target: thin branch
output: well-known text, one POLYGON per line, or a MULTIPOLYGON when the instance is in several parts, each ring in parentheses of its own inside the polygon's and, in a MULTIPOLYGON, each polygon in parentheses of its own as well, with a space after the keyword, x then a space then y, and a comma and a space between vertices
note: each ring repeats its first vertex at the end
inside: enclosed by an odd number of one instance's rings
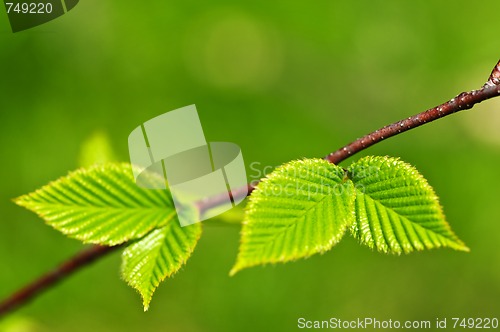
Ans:
MULTIPOLYGON (((500 95, 500 60, 485 85, 480 89, 462 93, 449 101, 419 114, 386 126, 351 143, 325 157, 329 162, 337 164, 351 156, 383 140, 454 113, 472 108, 476 104, 500 95)), ((38 295, 49 289, 81 268, 115 250, 121 246, 110 247, 94 246, 77 254, 51 272, 41 277, 0 303, 0 317, 5 315, 26 304, 38 295)), ((227 192, 200 201, 197 205, 201 213, 225 203, 227 199, 227 192)), ((234 198, 251 193, 256 184, 250 184, 233 192, 234 198)))
POLYGON ((236 189, 231 192, 219 194, 199 201, 197 204, 197 207, 201 215, 202 214, 211 209, 219 206, 223 204, 227 203, 228 194, 232 199, 237 198, 241 198, 247 196, 252 192, 255 187, 255 184, 248 184, 247 186, 236 189))
POLYGON ((88 265, 99 258, 119 248, 120 246, 111 247, 99 246, 93 246, 80 252, 62 264, 52 271, 44 275, 32 283, 19 290, 8 298, 0 303, 0 318, 8 313, 13 311, 19 307, 26 304, 35 297, 74 273, 85 266, 88 265))
POLYGON ((386 139, 449 115, 464 110, 470 109, 475 105, 481 102, 500 95, 500 60, 493 70, 487 82, 481 89, 468 92, 463 92, 456 97, 445 103, 423 112, 384 127, 356 140, 353 142, 326 156, 325 159, 332 163, 337 164, 351 156, 369 147, 386 139))

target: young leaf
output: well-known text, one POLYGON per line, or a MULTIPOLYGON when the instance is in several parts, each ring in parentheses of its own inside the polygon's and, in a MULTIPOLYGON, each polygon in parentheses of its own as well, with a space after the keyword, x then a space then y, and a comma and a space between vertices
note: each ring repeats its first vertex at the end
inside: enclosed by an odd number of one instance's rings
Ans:
POLYGON ((32 193, 16 199, 16 203, 36 213, 50 225, 68 236, 85 242, 106 245, 117 245, 132 239, 138 239, 144 236, 153 229, 164 226, 175 217, 176 213, 172 199, 166 190, 159 190, 143 189, 136 185, 129 164, 107 164, 78 170, 32 193))
POLYGON ((355 202, 356 220, 351 229, 353 235, 362 243, 381 252, 399 254, 419 250, 443 247, 448 247, 458 250, 469 251, 451 230, 444 216, 436 194, 424 178, 414 167, 397 159, 388 157, 366 157, 351 165, 348 169, 348 173, 356 188, 356 198, 355 202))
POLYGON ((242 241, 236 263, 231 272, 232 275, 244 268, 267 263, 285 262, 327 251, 341 239, 347 227, 354 223, 354 199, 352 182, 344 178, 344 171, 339 167, 321 159, 309 159, 298 161, 294 161, 278 168, 259 184, 250 197, 243 224, 242 235, 242 241))
MULTIPOLYGON (((144 310, 147 311, 153 294, 160 283, 167 277, 169 277, 179 270, 185 263, 193 251, 201 234, 201 223, 193 224, 185 227, 181 227, 177 216, 169 221, 163 228, 156 229, 140 240, 128 246, 124 251, 122 257, 122 276, 129 285, 139 291, 143 299, 144 310)), ((185 206, 187 208, 181 213, 189 213, 193 214, 198 213, 196 209, 185 206)))

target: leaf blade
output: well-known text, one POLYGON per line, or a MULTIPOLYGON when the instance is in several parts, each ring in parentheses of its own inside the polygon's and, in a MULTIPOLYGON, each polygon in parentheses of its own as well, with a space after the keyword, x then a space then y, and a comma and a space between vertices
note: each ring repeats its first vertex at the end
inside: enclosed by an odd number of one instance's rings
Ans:
POLYGON ((114 246, 133 239, 141 238, 155 228, 163 226, 175 216, 175 208, 168 191, 145 189, 139 187, 135 184, 130 164, 117 164, 109 163, 75 171, 31 193, 15 199, 15 203, 34 212, 42 218, 46 223, 69 237, 77 239, 85 243, 89 243, 114 246))
POLYGON ((353 206, 354 202, 352 182, 344 180, 344 171, 339 167, 321 159, 307 159, 292 162, 278 168, 259 184, 250 197, 246 210, 242 233, 242 239, 236 263, 229 274, 233 275, 243 268, 270 263, 285 262, 306 257, 329 250, 341 239, 350 223, 354 222, 353 206))
POLYGON ((421 174, 412 166, 396 158, 386 157, 365 157, 348 167, 348 173, 356 188, 356 196, 355 207, 356 221, 351 228, 351 234, 361 243, 380 252, 398 254, 443 247, 449 247, 453 249, 465 251, 469 250, 461 240, 454 234, 446 220, 437 196, 432 188, 421 174))
MULTIPOLYGON (((196 223, 185 227, 181 227, 177 216, 162 227, 154 230, 143 238, 133 243, 126 248, 122 255, 122 267, 121 271, 122 277, 128 284, 139 292, 143 299, 144 310, 147 311, 153 295, 160 283, 166 278, 171 276, 179 270, 186 262, 191 255, 201 235, 201 223, 196 223)), ((198 213, 194 208, 185 207, 185 210, 181 213, 198 213)))

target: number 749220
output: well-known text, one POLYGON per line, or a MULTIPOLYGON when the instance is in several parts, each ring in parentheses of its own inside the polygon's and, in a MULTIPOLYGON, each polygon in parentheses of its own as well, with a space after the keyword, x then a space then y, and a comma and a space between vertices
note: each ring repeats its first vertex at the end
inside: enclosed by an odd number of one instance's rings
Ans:
POLYGON ((453 324, 453 328, 461 328, 468 329, 466 328, 475 329, 481 328, 484 329, 497 329, 499 326, 499 322, 498 318, 452 318, 453 324))
POLYGON ((53 8, 52 4, 48 2, 49 3, 23 2, 24 3, 18 2, 16 3, 10 2, 5 3, 8 14, 12 13, 25 14, 48 14, 52 13, 53 8))

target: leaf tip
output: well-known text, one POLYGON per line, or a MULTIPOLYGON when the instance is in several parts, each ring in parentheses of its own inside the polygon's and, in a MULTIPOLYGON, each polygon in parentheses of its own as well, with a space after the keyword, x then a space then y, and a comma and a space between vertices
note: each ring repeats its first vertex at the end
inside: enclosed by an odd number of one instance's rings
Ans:
POLYGON ((229 275, 231 277, 235 276, 240 270, 241 272, 242 267, 238 266, 240 265, 236 265, 230 270, 229 275))
POLYGON ((144 298, 143 303, 144 312, 148 312, 149 308, 150 300, 146 301, 146 298, 145 300, 144 298))
POLYGON ((153 291, 153 292, 148 291, 148 290, 137 288, 133 286, 139 293, 142 299, 143 308, 144 312, 147 312, 149 310, 151 301, 153 296, 154 290, 153 291))
POLYGON ((469 247, 463 243, 460 243, 459 248, 458 246, 457 250, 469 253, 471 251, 469 247))
POLYGON ((19 206, 25 207, 27 198, 28 198, 28 195, 23 195, 12 199, 12 202, 19 206))
POLYGON ((451 243, 447 245, 449 247, 453 249, 458 251, 467 252, 467 253, 471 251, 469 247, 460 239, 455 235, 454 238, 451 243))

